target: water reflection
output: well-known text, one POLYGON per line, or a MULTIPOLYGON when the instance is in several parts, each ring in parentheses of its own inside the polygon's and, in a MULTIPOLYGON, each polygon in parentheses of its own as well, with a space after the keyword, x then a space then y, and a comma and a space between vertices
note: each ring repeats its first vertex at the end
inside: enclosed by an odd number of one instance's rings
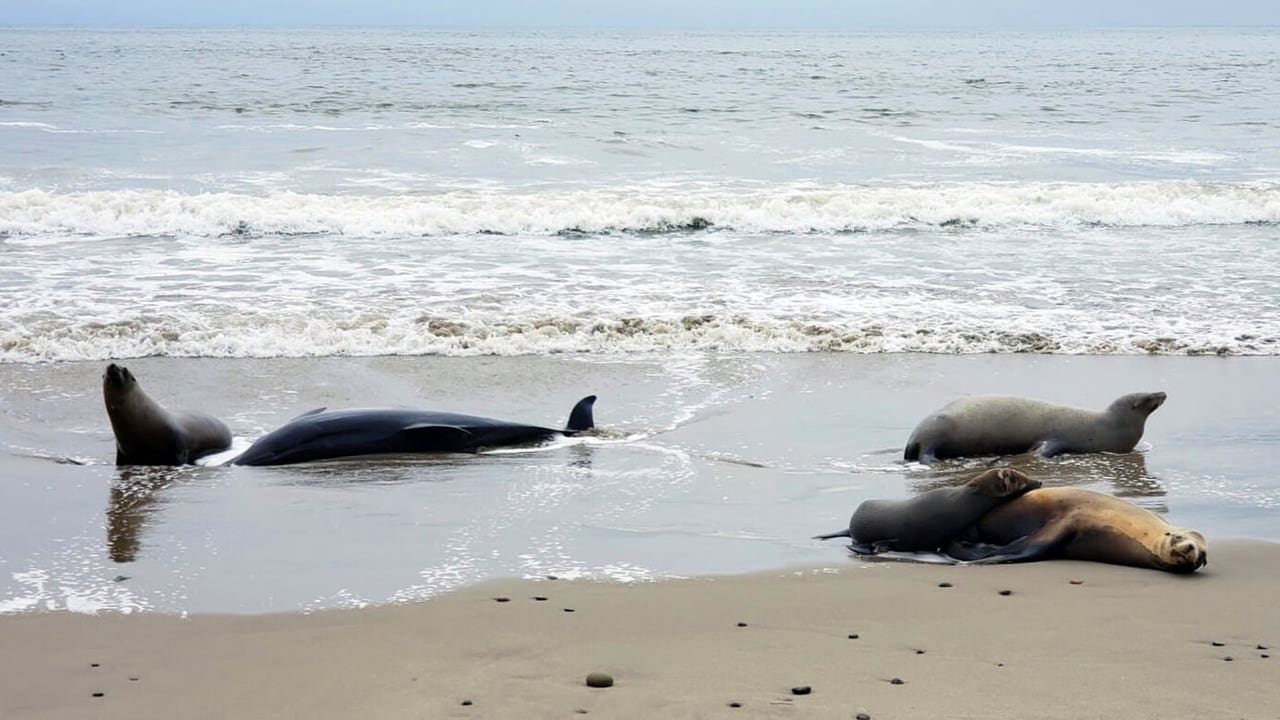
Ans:
POLYGON ((1045 458, 1033 453, 992 459, 945 461, 918 473, 909 471, 908 479, 914 492, 963 484, 979 472, 995 465, 1014 467, 1043 482, 1046 487, 1087 486, 1124 498, 1138 498, 1141 505, 1156 512, 1168 512, 1165 502, 1152 502, 1150 498, 1163 498, 1168 492, 1163 483, 1148 471, 1145 454, 1136 452, 1122 454, 1094 453, 1045 458))
POLYGON ((161 492, 179 479, 183 473, 183 469, 171 467, 137 466, 125 466, 119 468, 110 485, 110 501, 106 512, 107 520, 107 540, 109 556, 115 563, 128 563, 136 560, 144 527, 149 517, 163 506, 164 501, 161 492))

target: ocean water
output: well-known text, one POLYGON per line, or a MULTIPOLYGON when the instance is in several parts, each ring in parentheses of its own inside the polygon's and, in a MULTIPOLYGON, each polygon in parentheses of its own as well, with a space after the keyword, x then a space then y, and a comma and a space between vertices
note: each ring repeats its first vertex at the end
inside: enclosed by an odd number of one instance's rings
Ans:
POLYGON ((101 30, 7 28, 0 38, 0 361, 22 362, 151 356, 503 355, 698 350, 803 352, 1280 353, 1280 78, 1280 38, 1274 28, 1040 32, 754 32, 458 31, 351 29, 101 30))
POLYGON ((334 29, 0 29, 0 612, 37 609, 252 612, 308 609, 416 599, 490 577, 552 574, 628 581, 849 561, 838 545, 809 539, 842 526, 858 502, 958 482, 986 465, 982 460, 930 468, 898 462, 903 442, 922 415, 967 392, 1005 392, 1099 409, 1126 391, 1168 391, 1136 454, 1015 461, 1051 485, 1081 485, 1125 496, 1211 538, 1279 538, 1278 436, 1280 320, 1280 29, 1208 29, 1041 32, 669 32, 334 29), (319 406, 424 406, 556 426, 580 396, 597 393, 598 436, 476 456, 379 459, 272 468, 117 469, 99 382, 106 360, 125 361, 159 403, 223 417, 241 447, 296 415, 319 406))

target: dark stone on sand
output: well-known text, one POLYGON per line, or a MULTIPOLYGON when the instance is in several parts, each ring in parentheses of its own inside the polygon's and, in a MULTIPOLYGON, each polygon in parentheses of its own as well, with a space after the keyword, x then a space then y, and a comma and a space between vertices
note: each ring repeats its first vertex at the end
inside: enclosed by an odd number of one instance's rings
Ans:
POLYGON ((859 639, 859 634, 853 633, 855 634, 850 634, 848 635, 848 639, 859 639))
POLYGON ((868 714, 864 713, 859 713, 855 716, 855 720, 871 720, 871 718, 868 714))
POLYGON ((1225 656, 1222 660, 1229 662, 1233 661, 1234 658, 1231 656, 1225 656))
POLYGON ((140 679, 137 677, 128 677, 129 681, 134 682, 138 681, 140 679))
POLYGON ((544 596, 534 596, 533 599, 540 602, 548 600, 548 598, 544 596))
POLYGON ((948 588, 952 587, 952 583, 948 582, 942 582, 938 584, 939 589, 940 588, 948 588))
POLYGON ((463 700, 461 703, 462 706, 470 706, 473 704, 471 700, 463 700))
POLYGON ((589 713, 586 709, 581 709, 581 708, 574 711, 576 712, 574 713, 584 715, 589 713))
POLYGON ((1215 647, 1220 647, 1224 646, 1224 643, 1217 641, 1211 641, 1211 645, 1215 647))
POLYGON ((607 688, 613 686, 614 680, 611 675, 601 672, 594 672, 586 676, 586 685, 595 688, 607 688))
POLYGON ((1260 657, 1264 659, 1269 659, 1270 657, 1270 655, 1265 653, 1261 653, 1263 654, 1260 654, 1260 657))
POLYGON ((1074 580, 1070 580, 1070 584, 1076 585, 1080 585, 1084 582, 1083 580, 1079 580, 1073 579, 1074 580))
POLYGON ((1007 589, 1003 590, 999 590, 999 594, 1003 596, 1007 596, 1012 595, 1012 591, 1007 589))
POLYGON ((742 707, 742 703, 734 701, 736 702, 732 702, 728 703, 728 706, 732 708, 738 708, 742 707))
POLYGON ((105 693, 103 692, 95 692, 91 695, 96 698, 104 697, 105 693))
POLYGON ((794 695, 806 695, 811 694, 812 690, 811 686, 797 686, 791 688, 791 693, 794 695))
POLYGON ((558 577, 554 575, 547 575, 546 578, 548 580, 558 580, 558 577))
POLYGON ((497 602, 501 603, 505 603, 510 601, 510 597, 494 597, 496 598, 492 598, 497 602))
POLYGON ((565 608, 564 607, 563 612, 570 613, 572 613, 576 611, 572 608, 565 608))
POLYGON ((1004 663, 997 663, 997 667, 1004 667, 1004 663))
POLYGON ((1268 646, 1263 645, 1259 643, 1256 647, 1257 650, 1269 650, 1268 646))
POLYGON ((100 667, 100 663, 98 663, 94 662, 96 663, 91 663, 90 667, 96 668, 100 667))
POLYGON ((739 627, 747 627, 748 625, 747 623, 743 622, 738 622, 737 625, 739 627))
POLYGON ((114 582, 123 582, 131 578, 128 576, 122 575, 118 575, 113 578, 114 582))
POLYGON ((888 683, 895 685, 901 685, 905 683, 901 678, 893 677, 888 683))
POLYGON ((926 651, 922 649, 916 649, 914 654, 920 655, 925 654, 926 651))

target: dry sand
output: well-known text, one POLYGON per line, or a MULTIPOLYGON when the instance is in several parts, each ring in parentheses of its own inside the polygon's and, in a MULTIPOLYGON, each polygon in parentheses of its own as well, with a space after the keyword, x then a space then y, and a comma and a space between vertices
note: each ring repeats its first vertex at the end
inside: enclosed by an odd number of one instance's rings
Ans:
POLYGON ((0 616, 0 718, 532 718, 596 717, 615 718, 755 717, 874 718, 1278 718, 1280 709, 1280 545, 1234 540, 1211 545, 1209 567, 1192 577, 1068 560, 1013 566, 956 567, 845 560, 839 570, 804 568, 750 575, 637 584, 517 580, 495 581, 418 603, 353 610, 257 616, 74 615, 61 612, 0 616), (617 682, 609 689, 588 689, 583 680, 593 671, 608 672, 617 682), (807 696, 791 693, 796 686, 811 686, 807 696))

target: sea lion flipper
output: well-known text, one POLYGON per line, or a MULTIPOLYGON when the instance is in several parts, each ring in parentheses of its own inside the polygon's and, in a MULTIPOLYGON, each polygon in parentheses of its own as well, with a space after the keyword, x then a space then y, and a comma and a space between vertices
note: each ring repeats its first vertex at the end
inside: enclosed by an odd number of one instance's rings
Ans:
POLYGON ((1030 452, 1046 458, 1050 458, 1070 451, 1070 447, 1067 444, 1055 439, 1047 439, 1038 443, 1031 448, 1030 452))
POLYGON ((1070 535, 1051 525, 1004 545, 958 541, 952 541, 945 549, 944 554, 971 564, 984 564, 1026 562, 1048 557, 1057 549, 1065 545, 1070 539, 1070 535))

